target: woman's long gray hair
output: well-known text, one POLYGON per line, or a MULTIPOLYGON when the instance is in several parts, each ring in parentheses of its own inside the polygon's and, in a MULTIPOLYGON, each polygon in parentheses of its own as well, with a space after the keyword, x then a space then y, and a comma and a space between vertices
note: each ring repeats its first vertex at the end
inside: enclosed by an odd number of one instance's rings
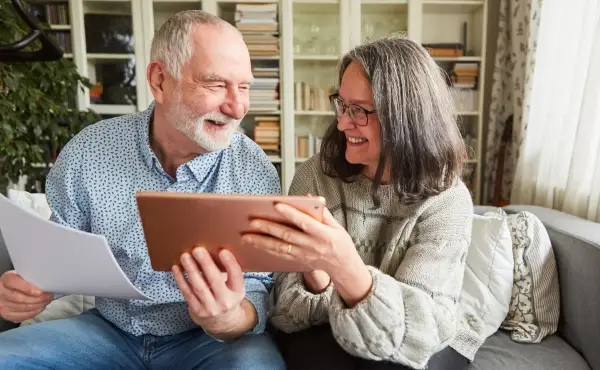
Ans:
MULTIPOLYGON (((387 161, 391 161, 390 181, 401 200, 410 203, 438 194, 452 185, 461 174, 466 156, 466 148, 458 127, 455 109, 444 73, 421 45, 403 36, 391 36, 386 38, 358 46, 346 54, 340 62, 338 81, 340 85, 345 71, 352 62, 357 62, 362 66, 373 90, 373 101, 381 128, 381 152, 373 188, 374 204, 379 205, 376 195, 387 161)), ((346 140, 344 133, 337 129, 336 118, 325 135, 321 148, 321 166, 325 174, 351 182, 363 169, 363 165, 350 164, 345 160, 346 140)))

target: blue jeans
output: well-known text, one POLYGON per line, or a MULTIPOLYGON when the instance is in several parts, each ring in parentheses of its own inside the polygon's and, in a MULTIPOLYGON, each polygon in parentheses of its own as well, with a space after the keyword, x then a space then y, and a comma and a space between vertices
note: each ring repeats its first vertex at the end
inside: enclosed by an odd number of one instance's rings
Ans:
POLYGON ((205 369, 209 370, 236 369, 286 369, 283 360, 274 342, 268 334, 258 335, 247 335, 231 342, 220 342, 215 340, 200 329, 196 329, 176 335, 161 337, 147 335, 137 337, 124 332, 102 317, 94 308, 74 318, 45 322, 13 329, 0 334, 0 370, 19 369, 182 369, 205 369))

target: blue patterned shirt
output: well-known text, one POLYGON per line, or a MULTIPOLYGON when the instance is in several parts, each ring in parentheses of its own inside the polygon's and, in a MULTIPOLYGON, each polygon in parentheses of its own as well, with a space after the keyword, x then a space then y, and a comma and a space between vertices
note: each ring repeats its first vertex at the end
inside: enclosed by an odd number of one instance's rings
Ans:
MULTIPOLYGON (((187 305, 171 273, 154 271, 151 267, 134 194, 141 190, 163 191, 262 194, 281 194, 280 183, 276 169, 259 146, 245 135, 236 132, 230 146, 223 150, 200 155, 177 168, 175 180, 165 172, 149 145, 149 127, 154 107, 152 104, 147 110, 138 114, 104 120, 83 129, 63 149, 48 176, 46 187, 47 198, 52 211, 51 220, 66 226, 105 236, 120 266, 131 281, 152 301, 96 298, 96 307, 104 317, 125 331, 135 335, 171 335, 197 327, 188 314, 187 305)), ((246 298, 256 307, 259 320, 252 333, 261 333, 265 330, 272 279, 272 273, 245 273, 246 298)), ((84 254, 86 246, 81 246, 84 254)))

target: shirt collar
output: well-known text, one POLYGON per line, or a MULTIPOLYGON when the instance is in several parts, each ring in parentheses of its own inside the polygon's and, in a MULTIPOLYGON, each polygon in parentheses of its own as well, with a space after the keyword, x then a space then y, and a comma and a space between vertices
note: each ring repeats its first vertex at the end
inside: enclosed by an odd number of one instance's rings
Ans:
MULTIPOLYGON (((145 163, 151 168, 157 167, 162 168, 157 158, 150 145, 149 131, 154 115, 155 102, 153 101, 147 109, 139 114, 137 124, 138 136, 140 140, 139 145, 142 157, 145 163)), ((208 152, 197 156, 184 164, 192 173, 197 180, 201 182, 205 179, 207 174, 212 171, 213 167, 224 154, 230 150, 231 146, 222 150, 212 152, 208 152)), ((237 135, 233 135, 232 139, 232 143, 237 140, 237 135)))
POLYGON ((155 104, 153 101, 148 108, 140 113, 137 121, 136 126, 138 133, 139 143, 138 143, 142 157, 145 162, 150 168, 154 167, 156 161, 158 161, 150 145, 149 133, 150 125, 153 119, 154 109, 155 104))

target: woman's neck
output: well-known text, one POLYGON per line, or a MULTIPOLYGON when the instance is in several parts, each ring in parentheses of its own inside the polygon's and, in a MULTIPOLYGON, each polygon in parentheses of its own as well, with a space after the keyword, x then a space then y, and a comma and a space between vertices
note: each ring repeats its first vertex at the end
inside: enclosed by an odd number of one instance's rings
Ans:
MULTIPOLYGON (((362 175, 368 179, 372 181, 375 181, 376 176, 377 166, 367 165, 366 164, 362 172, 362 175)), ((390 177, 391 179, 389 165, 386 165, 380 183, 383 185, 388 185, 390 182, 390 177)))

